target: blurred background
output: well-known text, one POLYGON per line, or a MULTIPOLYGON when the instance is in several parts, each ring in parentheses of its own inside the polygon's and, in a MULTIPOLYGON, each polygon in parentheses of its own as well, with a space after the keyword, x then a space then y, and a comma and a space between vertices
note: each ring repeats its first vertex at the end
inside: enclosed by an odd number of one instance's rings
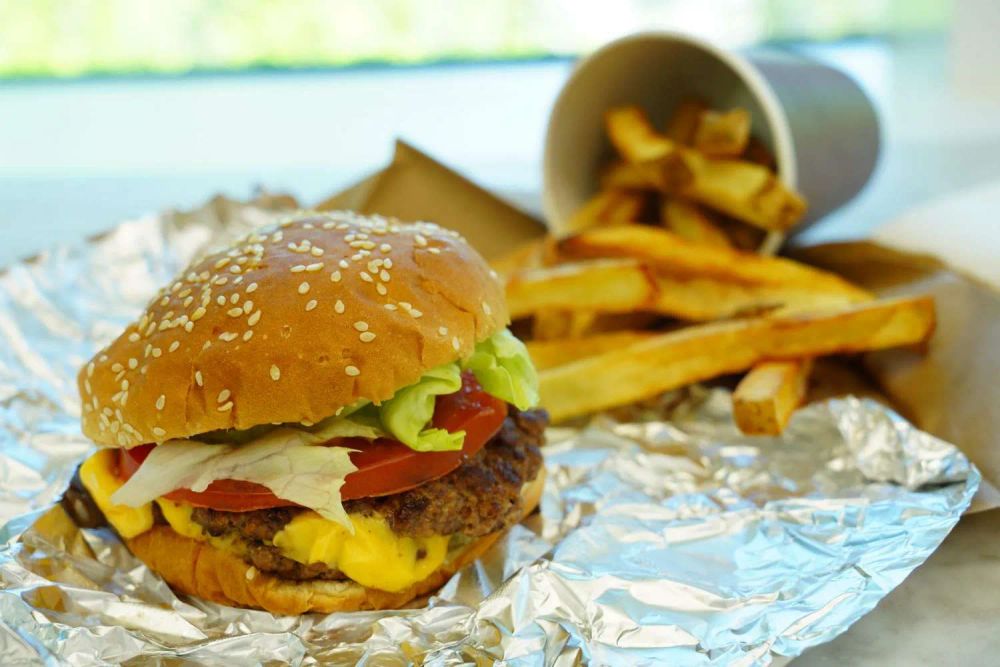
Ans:
POLYGON ((802 52, 840 67, 859 80, 878 105, 884 124, 885 152, 873 182, 860 197, 810 234, 812 240, 863 235, 876 223, 925 198, 1000 176, 1000 68, 995 36, 1000 28, 1000 4, 989 0, 630 0, 612 3, 583 0, 381 0, 0 0, 0 215, 0 265, 61 240, 71 240, 108 227, 121 219, 172 206, 191 207, 217 192, 246 197, 256 185, 292 192, 311 203, 380 167, 390 157, 393 137, 401 137, 528 209, 538 211, 542 144, 548 111, 575 58, 617 37, 644 29, 687 31, 734 49, 772 48, 802 52))

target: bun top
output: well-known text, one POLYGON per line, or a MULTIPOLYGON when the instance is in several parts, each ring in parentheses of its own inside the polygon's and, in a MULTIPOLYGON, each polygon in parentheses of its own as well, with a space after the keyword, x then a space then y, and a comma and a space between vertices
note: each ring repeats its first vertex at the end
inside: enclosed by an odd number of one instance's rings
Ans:
POLYGON ((83 432, 99 444, 126 448, 223 429, 245 429, 265 423, 316 422, 361 399, 382 402, 432 368, 470 355, 476 344, 508 324, 502 285, 483 259, 456 233, 429 223, 403 223, 393 219, 338 213, 302 213, 243 238, 231 246, 194 262, 156 295, 139 318, 80 370, 78 383, 83 405, 83 432))

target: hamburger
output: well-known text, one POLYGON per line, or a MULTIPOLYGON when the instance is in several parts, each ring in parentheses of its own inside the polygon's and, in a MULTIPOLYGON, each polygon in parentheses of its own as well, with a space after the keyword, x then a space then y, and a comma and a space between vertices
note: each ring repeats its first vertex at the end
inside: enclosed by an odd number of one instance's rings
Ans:
POLYGON ((82 465, 66 498, 68 507, 87 508, 119 534, 131 551, 179 592, 222 603, 290 614, 399 607, 434 590, 537 506, 544 478, 540 450, 547 416, 537 408, 537 377, 523 344, 510 333, 502 285, 486 263, 458 234, 435 225, 340 213, 299 213, 194 262, 153 298, 139 318, 80 369, 83 432, 99 447, 82 465))

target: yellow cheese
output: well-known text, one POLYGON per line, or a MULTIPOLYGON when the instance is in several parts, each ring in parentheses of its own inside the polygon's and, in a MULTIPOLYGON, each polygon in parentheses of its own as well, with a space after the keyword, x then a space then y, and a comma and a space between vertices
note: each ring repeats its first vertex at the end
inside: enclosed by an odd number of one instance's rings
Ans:
POLYGON ((368 587, 395 592, 421 581, 441 566, 447 555, 449 538, 445 536, 415 538, 396 535, 382 518, 359 515, 350 515, 354 530, 353 536, 340 525, 327 520, 312 511, 299 514, 274 536, 273 543, 285 556, 302 563, 323 563, 339 570, 352 580, 368 587))
MULTIPOLYGON (((315 512, 307 511, 299 514, 274 536, 273 543, 283 556, 304 564, 323 563, 364 586, 393 592, 402 590, 424 579, 441 566, 447 557, 449 536, 415 538, 396 535, 380 516, 349 515, 355 531, 353 535, 341 525, 325 519, 315 512)), ((149 530, 153 524, 152 503, 136 508, 110 503, 110 497, 122 484, 115 474, 115 451, 102 449, 83 463, 80 472, 82 481, 109 522, 124 537, 129 538, 149 530)), ((212 537, 191 519, 192 506, 161 498, 156 500, 165 519, 175 532, 189 538, 208 541, 217 548, 241 555, 246 552, 246 545, 238 536, 212 537)))
POLYGON ((153 524, 153 515, 151 503, 137 508, 121 505, 115 505, 110 502, 110 497, 123 485, 115 473, 114 461, 117 451, 103 448, 90 457, 81 465, 80 472, 81 481, 97 505, 108 521, 123 538, 130 538, 149 530, 153 524))

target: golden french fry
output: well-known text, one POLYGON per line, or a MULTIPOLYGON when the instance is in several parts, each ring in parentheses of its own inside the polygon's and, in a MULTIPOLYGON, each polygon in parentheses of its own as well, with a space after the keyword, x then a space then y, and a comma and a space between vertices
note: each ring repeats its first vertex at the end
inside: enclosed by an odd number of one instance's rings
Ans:
POLYGON ((565 364, 583 358, 623 348, 656 335, 654 332, 630 330, 596 334, 574 339, 537 340, 529 341, 526 345, 536 368, 542 370, 565 364))
POLYGON ((783 184, 774 173, 762 166, 740 160, 726 159, 710 159, 693 150, 681 148, 682 159, 692 176, 691 180, 679 189, 679 193, 711 208, 763 229, 782 231, 791 227, 801 219, 806 209, 805 200, 797 193, 783 184))
POLYGON ((802 403, 808 388, 808 381, 813 365, 812 358, 784 361, 774 361, 758 363, 741 380, 732 395, 734 419, 739 429, 747 435, 778 435, 783 431, 795 409, 802 403))
POLYGON ((639 221, 645 201, 642 193, 625 190, 606 190, 596 194, 581 207, 570 219, 565 226, 564 233, 571 233, 584 230, 602 223, 618 224, 639 221))
POLYGON ((585 311, 559 310, 549 309, 535 313, 532 324, 532 338, 536 341, 541 341, 575 339, 582 337, 589 331, 596 317, 596 313, 585 311))
POLYGON ((679 104, 668 121, 665 133, 666 137, 679 144, 691 145, 701 116, 707 110, 707 106, 703 101, 695 99, 688 99, 679 104))
POLYGON ((606 257, 632 257, 648 263, 659 273, 682 278, 712 278, 722 281, 751 285, 793 285, 801 289, 812 289, 818 292, 841 293, 850 300, 861 301, 871 298, 869 293, 838 276, 788 259, 762 256, 735 249, 693 244, 668 231, 656 227, 641 225, 622 225, 612 227, 594 228, 559 242, 559 251, 569 258, 606 257))
POLYGON ((512 319, 545 312, 565 310, 607 312, 628 312, 641 309, 656 301, 657 285, 652 273, 640 263, 630 259, 606 259, 562 265, 515 274, 507 282, 506 291, 509 314, 512 319))
POLYGON ((666 198, 662 201, 660 211, 661 221, 664 227, 687 241, 721 247, 731 247, 728 236, 696 205, 683 200, 672 198, 666 198))
POLYGON ((750 135, 751 118, 747 110, 738 108, 727 112, 704 111, 699 115, 691 144, 697 150, 710 157, 739 157, 747 147, 750 135))
POLYGON ((502 276, 508 276, 518 272, 551 264, 556 260, 555 240, 550 237, 545 236, 523 244, 504 256, 495 259, 490 262, 491 268, 502 276))
POLYGON ((647 171, 640 165, 615 160, 603 169, 600 178, 600 185, 602 190, 647 190, 656 187, 648 180, 647 171))
POLYGON ((678 145, 657 132, 652 126, 646 115, 640 108, 633 106, 613 108, 605 113, 605 122, 609 139, 620 155, 628 162, 638 166, 644 175, 646 181, 662 191, 669 192, 675 191, 689 184, 692 177, 690 168, 678 145))
POLYGON ((632 403, 687 384, 747 369, 759 362, 881 349, 927 341, 935 326, 934 299, 925 296, 883 300, 806 316, 766 317, 727 321, 689 327, 656 336, 627 347, 582 359, 540 372, 541 403, 557 421, 599 410, 632 403))

